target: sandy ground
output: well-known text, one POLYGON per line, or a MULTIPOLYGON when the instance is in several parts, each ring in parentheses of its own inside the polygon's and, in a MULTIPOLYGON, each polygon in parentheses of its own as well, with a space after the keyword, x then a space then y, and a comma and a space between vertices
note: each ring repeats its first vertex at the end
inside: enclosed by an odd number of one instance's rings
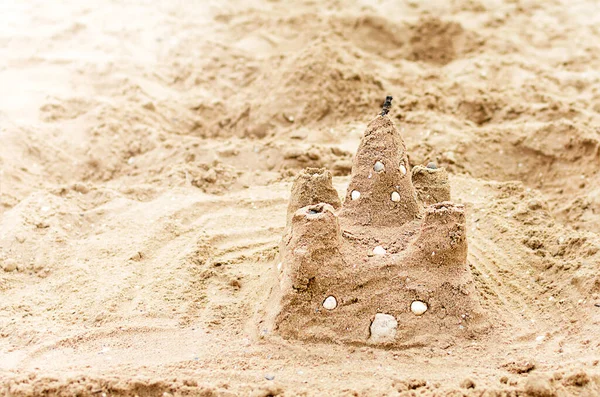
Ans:
POLYGON ((0 289, 0 395, 15 396, 44 395, 145 396, 194 395, 213 396, 257 395, 600 396, 600 172, 600 6, 596 0, 308 1, 32 1, 0 1, 0 289), (470 265, 480 302, 493 326, 487 334, 472 340, 452 339, 443 347, 388 349, 286 340, 258 326, 257 315, 266 308, 269 289, 276 283, 275 265, 293 176, 306 166, 325 166, 333 171, 335 188, 345 193, 353 155, 366 126, 389 93, 395 97, 391 115, 405 137, 412 165, 434 161, 450 170, 453 198, 466 206, 470 265))

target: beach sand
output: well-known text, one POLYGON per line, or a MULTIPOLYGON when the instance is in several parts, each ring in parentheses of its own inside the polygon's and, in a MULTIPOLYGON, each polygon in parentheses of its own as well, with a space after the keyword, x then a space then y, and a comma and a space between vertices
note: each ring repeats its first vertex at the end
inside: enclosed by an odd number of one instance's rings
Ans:
POLYGON ((46 2, 0 2, 0 395, 15 396, 247 396, 595 396, 600 395, 600 7, 596 1, 519 0, 345 1, 76 1, 46 2), (263 314, 272 308, 271 290, 278 284, 277 266, 293 180, 306 167, 329 168, 340 199, 346 197, 354 156, 367 126, 379 113, 386 94, 395 97, 389 116, 403 137, 411 167, 432 162, 447 169, 454 203, 464 206, 468 247, 467 262, 476 299, 490 328, 468 339, 444 328, 428 330, 444 343, 385 346, 294 339, 262 325, 263 314))

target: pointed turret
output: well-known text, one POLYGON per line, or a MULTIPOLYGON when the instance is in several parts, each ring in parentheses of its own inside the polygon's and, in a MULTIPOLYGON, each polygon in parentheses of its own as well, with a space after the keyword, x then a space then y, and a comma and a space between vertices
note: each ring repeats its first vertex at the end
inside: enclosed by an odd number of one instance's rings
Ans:
POLYGON ((343 207, 343 216, 352 220, 354 224, 381 226, 399 226, 416 218, 421 210, 411 178, 405 144, 395 125, 388 116, 379 116, 370 123, 362 139, 353 163, 352 175, 343 207))

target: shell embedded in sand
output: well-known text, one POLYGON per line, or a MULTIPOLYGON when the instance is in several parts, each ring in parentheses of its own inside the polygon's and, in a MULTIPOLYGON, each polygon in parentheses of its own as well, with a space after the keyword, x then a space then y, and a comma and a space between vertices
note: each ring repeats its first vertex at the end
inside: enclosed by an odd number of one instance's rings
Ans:
POLYGON ((404 164, 400 164, 400 167, 399 167, 402 174, 402 175, 406 175, 407 171, 407 170, 404 164))
POLYGON ((398 202, 400 201, 400 197, 399 193, 394 191, 395 192, 392 192, 391 196, 391 200, 394 202, 398 202))
POLYGON ((279 262, 277 265, 277 270, 280 271, 282 270, 282 262, 279 262))
POLYGON ((374 171, 379 172, 384 170, 384 165, 381 161, 377 161, 373 167, 374 171))
POLYGON ((351 193, 351 199, 353 200, 357 200, 359 199, 361 194, 360 193, 359 191, 355 190, 354 189, 351 193))
POLYGON ((323 304, 322 304, 324 308, 328 310, 332 310, 336 308, 337 306, 337 301, 335 297, 333 296, 329 296, 324 300, 323 304))
POLYGON ((17 268, 17 264, 14 260, 10 259, 6 259, 3 264, 0 264, 0 266, 4 271, 9 272, 15 271, 17 268))
POLYGON ((386 254, 386 250, 381 246, 377 246, 373 249, 373 253, 376 255, 384 255, 386 254))
POLYGON ((428 308, 427 304, 421 301, 416 300, 411 303, 411 310, 415 315, 419 316, 426 312, 428 308))
POLYGON ((371 335, 369 341, 377 343, 381 343, 392 342, 395 338, 398 325, 397 321, 392 315, 381 313, 377 313, 373 321, 370 326, 370 333, 371 335))

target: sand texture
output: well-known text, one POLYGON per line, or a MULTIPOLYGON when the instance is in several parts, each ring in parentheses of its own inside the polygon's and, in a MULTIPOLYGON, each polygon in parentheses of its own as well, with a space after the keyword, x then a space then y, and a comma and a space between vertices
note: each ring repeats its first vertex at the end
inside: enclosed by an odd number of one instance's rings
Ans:
POLYGON ((595 0, 263 1, 0 1, 0 396, 512 396, 547 397, 600 396, 600 5, 595 0), (388 116, 378 116, 386 95, 394 97, 388 116), (418 316, 411 309, 417 300, 428 308, 418 316), (379 245, 386 255, 372 252, 379 245))

